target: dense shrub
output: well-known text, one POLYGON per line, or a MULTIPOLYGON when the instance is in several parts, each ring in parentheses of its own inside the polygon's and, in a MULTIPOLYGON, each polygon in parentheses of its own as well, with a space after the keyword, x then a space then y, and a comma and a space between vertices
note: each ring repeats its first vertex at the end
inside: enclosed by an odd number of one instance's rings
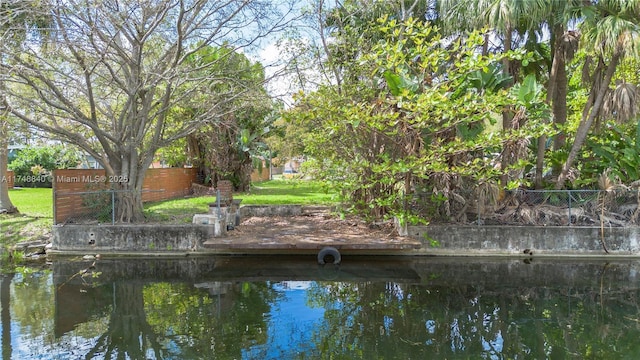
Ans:
POLYGON ((52 171, 56 169, 75 168, 81 163, 81 153, 75 149, 59 145, 48 146, 28 147, 21 150, 9 165, 9 169, 14 171, 15 179, 15 186, 28 187, 51 187, 52 171))

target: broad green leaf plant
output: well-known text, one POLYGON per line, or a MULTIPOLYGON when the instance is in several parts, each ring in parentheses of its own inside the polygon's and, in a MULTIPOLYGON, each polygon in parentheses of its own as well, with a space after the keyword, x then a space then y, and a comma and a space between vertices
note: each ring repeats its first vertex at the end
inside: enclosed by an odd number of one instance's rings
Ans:
MULTIPOLYGON (((338 91, 335 86, 322 86, 316 92, 298 95, 295 107, 283 114, 288 121, 313 128, 305 140, 307 155, 313 158, 319 174, 341 191, 348 209, 374 219, 396 217, 402 222, 424 222, 438 215, 455 216, 454 208, 472 200, 472 193, 462 196, 462 191, 486 184, 496 185, 503 172, 514 173, 513 168, 501 169, 498 165, 506 145, 536 137, 545 130, 539 109, 544 106, 539 86, 530 79, 517 92, 506 90, 501 84, 507 79, 492 77, 504 56, 525 60, 530 55, 520 52, 482 56, 480 50, 485 37, 476 31, 454 39, 442 37, 437 28, 416 19, 401 22, 383 17, 378 22, 378 30, 385 37, 357 59, 360 71, 356 81, 346 84, 338 91), (497 121, 508 105, 521 112, 520 125, 504 132, 497 121)), ((511 162, 521 169, 527 164, 526 160, 511 162)))

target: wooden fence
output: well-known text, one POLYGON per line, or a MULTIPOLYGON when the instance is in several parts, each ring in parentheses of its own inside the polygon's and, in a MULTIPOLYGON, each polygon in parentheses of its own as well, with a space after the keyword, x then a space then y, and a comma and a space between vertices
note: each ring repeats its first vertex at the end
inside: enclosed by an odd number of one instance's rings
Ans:
POLYGON ((253 171, 251 175, 251 181, 254 182, 258 182, 263 181, 270 180, 270 171, 268 167, 266 168, 262 168, 261 170, 255 169, 253 171))
POLYGON ((8 184, 8 188, 11 189, 14 187, 15 174, 14 173, 12 170, 8 170, 6 174, 6 178, 3 178, 2 181, 6 181, 8 184))
MULTIPOLYGON (((89 215, 93 212, 111 210, 97 207, 95 195, 102 190, 110 189, 110 183, 122 180, 107 177, 104 170, 86 169, 65 169, 63 170, 54 170, 52 178, 54 223, 57 224, 66 222, 76 218, 89 215)), ((197 181, 198 170, 194 168, 160 168, 158 169, 148 169, 143 185, 142 196, 143 202, 159 201, 181 197, 191 194, 192 190, 192 184, 197 181)))

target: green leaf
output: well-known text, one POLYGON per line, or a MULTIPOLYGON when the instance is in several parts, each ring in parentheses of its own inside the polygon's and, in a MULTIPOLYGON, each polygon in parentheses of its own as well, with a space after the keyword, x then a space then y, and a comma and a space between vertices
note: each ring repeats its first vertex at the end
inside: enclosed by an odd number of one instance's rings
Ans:
POLYGON ((397 96, 400 94, 402 81, 400 76, 391 72, 391 71, 386 70, 383 74, 392 95, 397 96))
POLYGON ((390 91, 394 96, 403 96, 408 97, 408 96, 416 93, 419 88, 419 83, 418 79, 405 76, 397 74, 388 70, 383 73, 383 77, 384 76, 390 91))
POLYGON ((538 94, 538 87, 535 75, 529 74, 523 81, 521 85, 518 90, 518 100, 526 104, 531 104, 538 94))

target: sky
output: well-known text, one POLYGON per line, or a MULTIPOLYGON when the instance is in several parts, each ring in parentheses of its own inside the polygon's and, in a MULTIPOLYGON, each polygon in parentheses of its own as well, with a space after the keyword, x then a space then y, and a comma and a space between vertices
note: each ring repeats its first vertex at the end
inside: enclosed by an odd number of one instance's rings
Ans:
MULTIPOLYGON (((264 39, 254 55, 247 55, 255 61, 259 61, 265 68, 265 73, 268 80, 266 87, 271 95, 283 101, 286 107, 292 106, 292 95, 301 90, 296 79, 295 74, 286 74, 285 69, 291 53, 295 46, 290 39, 293 38, 297 41, 307 44, 314 42, 314 36, 313 31, 309 32, 309 25, 300 18, 303 12, 304 7, 309 6, 309 1, 295 1, 294 10, 287 17, 287 21, 291 21, 291 27, 287 33, 280 33, 269 36, 264 39)), ((283 7, 283 12, 286 11, 283 7)))

